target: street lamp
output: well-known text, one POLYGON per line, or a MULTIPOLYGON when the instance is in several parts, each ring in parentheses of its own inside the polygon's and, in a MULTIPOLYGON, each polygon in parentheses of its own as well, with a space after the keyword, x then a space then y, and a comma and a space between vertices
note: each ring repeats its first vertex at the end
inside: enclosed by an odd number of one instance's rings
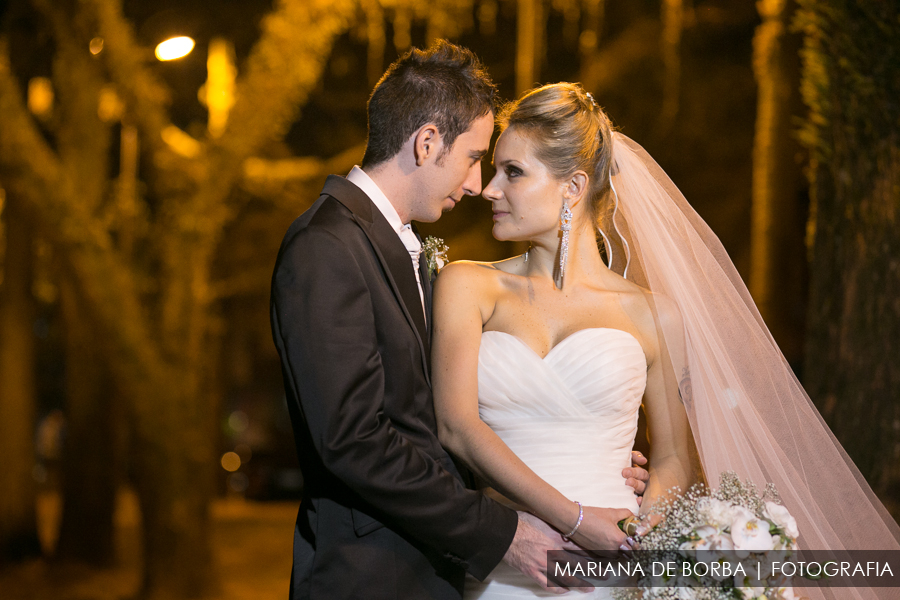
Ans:
POLYGON ((155 54, 157 59, 161 61, 168 61, 178 59, 183 57, 190 53, 194 47, 195 43, 192 38, 185 36, 179 36, 163 41, 156 47, 155 54))

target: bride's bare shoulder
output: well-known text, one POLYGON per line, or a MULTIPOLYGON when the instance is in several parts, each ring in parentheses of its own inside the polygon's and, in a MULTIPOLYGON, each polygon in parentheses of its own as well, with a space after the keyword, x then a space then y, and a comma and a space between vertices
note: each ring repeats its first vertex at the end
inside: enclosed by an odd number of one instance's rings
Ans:
POLYGON ((448 264, 441 270, 434 284, 434 306, 435 322, 463 322, 466 314, 476 314, 469 311, 478 311, 482 325, 492 312, 503 288, 502 279, 509 276, 494 263, 470 261, 459 261, 448 264))
POLYGON ((664 328, 668 330, 679 329, 682 321, 681 313, 677 303, 670 297, 660 293, 651 291, 618 275, 614 284, 609 287, 619 293, 620 303, 638 330, 651 348, 657 344, 660 330, 664 328))
POLYGON ((505 278, 514 273, 515 261, 517 257, 493 262, 469 261, 455 261, 445 266, 440 272, 435 284, 440 287, 457 286, 470 287, 475 286, 479 287, 499 285, 505 278))
POLYGON ((676 302, 668 296, 648 289, 624 278, 615 273, 615 283, 608 286, 610 290, 618 292, 621 296, 624 307, 633 319, 648 326, 653 326, 656 320, 667 322, 681 319, 681 314, 676 302))
POLYGON ((520 257, 494 262, 460 261, 449 264, 442 269, 435 283, 434 298, 435 306, 444 307, 440 310, 456 311, 466 306, 477 306, 482 316, 482 322, 486 322, 494 310, 498 301, 515 285, 515 281, 521 279, 515 272, 516 262, 520 257))
POLYGON ((434 283, 435 301, 439 303, 445 298, 457 302, 465 299, 480 298, 490 286, 493 269, 489 263, 470 261, 457 261, 448 264, 441 269, 434 283))
POLYGON ((677 303, 669 296, 651 291, 639 286, 635 285, 635 293, 630 296, 630 308, 629 312, 642 337, 645 341, 644 346, 650 363, 654 362, 662 350, 662 346, 680 345, 680 334, 683 328, 682 315, 677 303), (675 334, 678 338, 671 338, 675 334), (668 336, 663 333, 668 332, 668 336))
POLYGON ((677 302, 670 297, 666 295, 648 290, 636 285, 641 292, 638 302, 641 308, 640 311, 647 326, 656 329, 663 327, 667 329, 677 325, 678 326, 682 325, 682 315, 677 302))

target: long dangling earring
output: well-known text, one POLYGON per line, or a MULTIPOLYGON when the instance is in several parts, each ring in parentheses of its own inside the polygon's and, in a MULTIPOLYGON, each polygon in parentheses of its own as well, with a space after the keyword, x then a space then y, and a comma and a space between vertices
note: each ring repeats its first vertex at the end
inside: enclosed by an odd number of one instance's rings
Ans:
POLYGON ((569 233, 571 229, 571 225, 573 214, 568 205, 567 199, 565 199, 562 210, 560 221, 560 229, 562 233, 560 249, 559 278, 559 287, 562 288, 564 280, 568 254, 569 233))

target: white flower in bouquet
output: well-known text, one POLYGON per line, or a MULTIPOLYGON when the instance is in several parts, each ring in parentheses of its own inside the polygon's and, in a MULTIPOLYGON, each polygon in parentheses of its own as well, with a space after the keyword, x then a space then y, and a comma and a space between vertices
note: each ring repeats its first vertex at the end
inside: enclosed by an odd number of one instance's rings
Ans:
POLYGON ((798 546, 796 542, 796 538, 789 537, 786 535, 773 535, 774 550, 779 551, 794 551, 798 550, 798 546))
POLYGON ((704 526, 696 529, 696 530, 688 528, 682 530, 683 535, 689 536, 689 539, 682 543, 679 547, 680 550, 693 551, 700 549, 704 550, 709 549, 711 544, 708 538, 716 535, 719 531, 714 527, 708 526, 704 526))
POLYGON ((776 589, 777 596, 774 597, 778 600, 799 600, 800 597, 795 594, 793 588, 789 587, 780 587, 776 589))
POLYGON ((737 555, 742 558, 748 556, 751 551, 768 551, 774 549, 775 541, 770 533, 769 522, 759 517, 744 507, 738 507, 730 528, 732 538, 737 555))
MULTIPOLYGON (((709 526, 701 526, 694 531, 694 537, 700 538, 690 540, 682 543, 679 549, 683 551, 695 551, 693 558, 700 562, 710 564, 716 562, 722 563, 728 561, 728 553, 735 549, 729 534, 721 532, 717 527, 709 526)), ((729 575, 723 571, 715 570, 708 575, 717 581, 724 581, 729 575)), ((682 554, 691 557, 690 552, 682 554)))
POLYGON ((746 600, 767 600, 766 591, 766 587, 751 586, 747 587, 741 587, 739 588, 743 598, 746 600))
POLYGON ((730 551, 734 549, 734 545, 730 536, 726 533, 721 532, 717 527, 709 526, 704 526, 695 530, 700 539, 697 541, 696 550, 723 550, 730 551))
POLYGON ((701 499, 698 503, 698 512, 706 518, 709 524, 723 530, 731 525, 734 517, 735 507, 728 503, 715 498, 708 497, 701 499))
POLYGON ((750 556, 736 562, 740 565, 740 569, 734 576, 733 583, 736 588, 758 588, 765 591, 769 571, 764 564, 757 562, 758 556, 750 556))
POLYGON ((784 506, 775 503, 770 501, 766 501, 763 516, 769 520, 775 525, 783 530, 788 537, 796 539, 799 535, 799 530, 795 519, 784 506))

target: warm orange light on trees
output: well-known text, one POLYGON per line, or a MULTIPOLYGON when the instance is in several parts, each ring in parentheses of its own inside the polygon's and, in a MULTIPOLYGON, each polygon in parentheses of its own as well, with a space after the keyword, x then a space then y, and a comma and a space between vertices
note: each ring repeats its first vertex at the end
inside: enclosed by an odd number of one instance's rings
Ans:
POLYGON ((169 39, 162 42, 156 47, 155 54, 158 60, 163 61, 175 60, 183 57, 189 54, 194 47, 195 43, 192 38, 185 36, 180 36, 169 39))

